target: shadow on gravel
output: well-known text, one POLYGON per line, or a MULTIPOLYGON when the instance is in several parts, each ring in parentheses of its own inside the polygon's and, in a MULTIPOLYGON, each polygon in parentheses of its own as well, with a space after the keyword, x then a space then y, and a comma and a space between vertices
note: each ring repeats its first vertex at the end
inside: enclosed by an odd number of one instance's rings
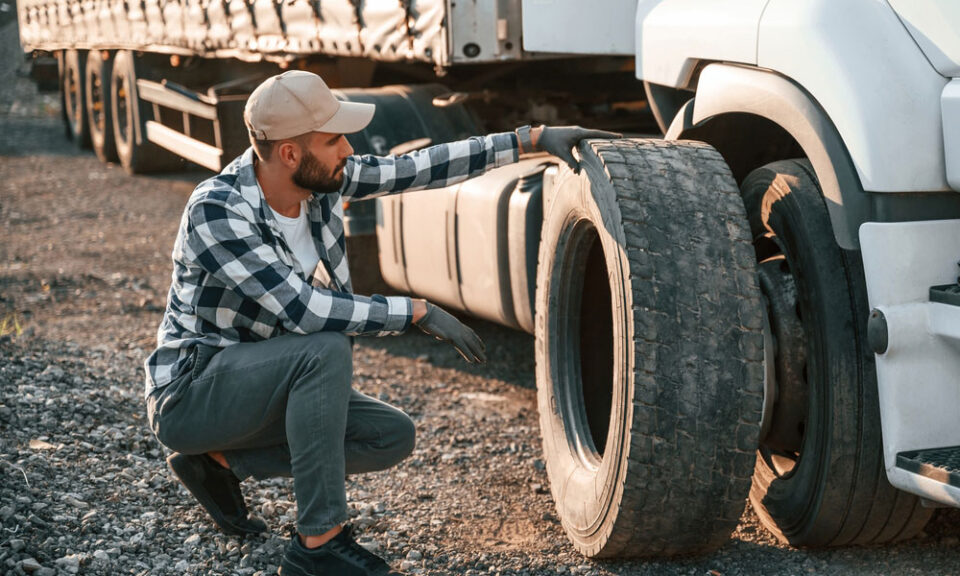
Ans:
MULTIPOLYGON (((956 540, 958 535, 960 535, 960 509, 952 508, 940 508, 935 513, 929 524, 925 527, 924 532, 931 537, 936 538, 953 538, 956 540)), ((955 543, 960 544, 960 539, 955 543)))
POLYGON ((814 565, 806 555, 798 555, 795 550, 750 542, 736 541, 728 544, 714 554, 670 561, 643 561, 639 560, 618 562, 614 561, 597 562, 596 565, 602 567, 604 575, 628 576, 682 574, 714 576, 725 576, 729 574, 782 574, 821 573, 814 570, 806 570, 814 565))
POLYGON ((358 346, 383 350, 392 355, 425 361, 434 367, 450 369, 484 378, 494 378, 514 386, 531 389, 536 389, 535 374, 534 339, 532 335, 473 318, 457 315, 462 321, 476 331, 485 344, 488 361, 482 365, 468 364, 448 343, 436 341, 414 327, 400 338, 360 338, 356 341, 358 346))
POLYGON ((832 548, 813 550, 791 548, 772 543, 748 541, 735 539, 713 554, 671 561, 658 561, 596 562, 594 566, 601 567, 603 575, 632 576, 678 574, 721 576, 736 574, 751 574, 776 575, 823 574, 849 576, 873 576, 879 574, 957 574, 952 570, 941 572, 928 566, 953 565, 955 554, 951 540, 928 538, 892 545, 832 548))
POLYGON ((0 139, 0 156, 24 156, 39 155, 62 156, 77 156, 85 153, 74 146, 65 136, 63 125, 59 118, 9 118, 2 118, 2 126, 5 133, 4 138, 0 139))

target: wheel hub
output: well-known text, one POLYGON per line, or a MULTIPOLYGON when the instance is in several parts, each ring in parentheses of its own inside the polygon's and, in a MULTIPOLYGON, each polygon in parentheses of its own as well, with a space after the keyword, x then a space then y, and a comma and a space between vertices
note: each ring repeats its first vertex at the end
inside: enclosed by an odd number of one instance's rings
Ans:
POLYGON ((103 108, 102 86, 99 74, 92 77, 91 88, 92 103, 90 123, 96 126, 98 132, 103 133, 105 130, 105 112, 103 108))
POLYGON ((796 285, 785 257, 781 254, 762 261, 758 267, 760 288, 766 300, 765 353, 766 368, 765 381, 765 391, 760 444, 771 451, 797 455, 801 449, 808 410, 807 349, 796 285))
POLYGON ((118 125, 117 139, 125 144, 129 144, 132 140, 128 133, 129 129, 128 106, 129 108, 127 85, 126 79, 122 74, 116 78, 117 86, 116 99, 117 115, 114 121, 118 125))
POLYGON ((81 100, 79 92, 79 72, 75 69, 71 69, 67 75, 67 86, 65 91, 68 110, 72 113, 74 118, 79 118, 81 100))

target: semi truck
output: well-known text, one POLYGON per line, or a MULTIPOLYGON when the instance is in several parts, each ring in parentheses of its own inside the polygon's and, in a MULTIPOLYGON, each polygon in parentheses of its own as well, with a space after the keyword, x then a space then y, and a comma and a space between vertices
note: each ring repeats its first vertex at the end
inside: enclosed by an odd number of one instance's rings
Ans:
POLYGON ((265 76, 290 67, 316 71, 345 99, 376 103, 377 113, 369 128, 349 138, 358 153, 401 154, 473 134, 533 123, 575 123, 622 131, 625 139, 581 142, 579 173, 550 156, 527 154, 517 163, 455 186, 346 205, 348 241, 375 249, 379 283, 533 335, 542 447, 553 500, 571 544, 586 557, 665 557, 713 551, 729 539, 749 501, 765 527, 781 541, 803 548, 885 543, 917 536, 937 507, 960 507, 960 193, 960 5, 944 0, 309 0, 17 0, 23 49, 56 58, 67 136, 132 173, 174 169, 186 160, 217 171, 249 144, 240 113, 248 93, 265 76))

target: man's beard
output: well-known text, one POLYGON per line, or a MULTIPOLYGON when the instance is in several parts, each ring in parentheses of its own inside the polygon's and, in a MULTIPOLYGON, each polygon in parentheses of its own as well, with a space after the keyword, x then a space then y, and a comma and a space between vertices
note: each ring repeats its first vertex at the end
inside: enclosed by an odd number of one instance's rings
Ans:
POLYGON ((344 164, 338 165, 334 171, 328 173, 325 168, 312 153, 306 150, 292 178, 297 186, 319 193, 331 193, 339 190, 343 182, 343 172, 344 164))

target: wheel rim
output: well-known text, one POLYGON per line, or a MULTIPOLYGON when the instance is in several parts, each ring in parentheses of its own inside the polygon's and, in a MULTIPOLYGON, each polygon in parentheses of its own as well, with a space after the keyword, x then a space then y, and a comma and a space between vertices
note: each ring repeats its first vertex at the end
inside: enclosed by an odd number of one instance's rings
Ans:
POLYGON ((70 66, 66 78, 66 83, 65 96, 67 109, 74 132, 78 132, 77 128, 81 117, 81 112, 80 108, 82 100, 79 93, 80 88, 79 69, 75 66, 70 66))
POLYGON ((766 365, 763 409, 759 450, 762 459, 775 475, 782 478, 790 477, 798 465, 803 454, 810 403, 810 391, 807 363, 808 351, 803 322, 804 305, 799 298, 793 270, 786 256, 781 252, 762 260, 758 266, 759 284, 766 304, 764 350, 766 365))
POLYGON ((613 400, 613 335, 610 287, 602 245, 597 229, 592 222, 584 219, 569 223, 566 232, 555 280, 558 323, 555 342, 555 357, 560 359, 554 392, 558 402, 569 447, 582 466, 596 471, 602 463, 607 444, 613 400))
POLYGON ((106 130, 106 111, 104 106, 102 74, 98 71, 91 71, 90 75, 90 92, 91 96, 90 117, 89 119, 91 128, 99 134, 104 134, 106 130))
POLYGON ((130 128, 132 124, 130 102, 129 85, 125 74, 119 74, 115 77, 116 87, 116 103, 117 114, 114 120, 117 128, 116 132, 118 143, 127 148, 132 143, 132 136, 130 128))

